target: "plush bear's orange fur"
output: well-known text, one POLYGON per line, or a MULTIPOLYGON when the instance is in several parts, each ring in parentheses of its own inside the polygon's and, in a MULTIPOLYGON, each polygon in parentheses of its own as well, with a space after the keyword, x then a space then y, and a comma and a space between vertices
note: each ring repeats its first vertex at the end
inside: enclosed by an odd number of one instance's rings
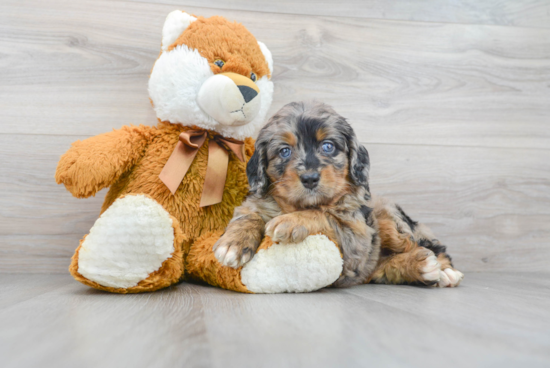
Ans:
POLYGON ((207 233, 196 240, 193 247, 190 252, 187 259, 187 266, 186 271, 190 279, 194 281, 202 281, 214 286, 241 292, 248 293, 248 289, 242 284, 240 274, 242 267, 237 269, 229 267, 222 267, 212 252, 213 245, 223 233, 223 231, 216 231, 218 232, 207 233))
POLYGON ((168 48, 168 52, 175 47, 183 44, 192 49, 197 49, 202 56, 209 61, 212 70, 214 74, 222 72, 232 72, 247 76, 253 72, 257 75, 258 79, 266 75, 271 78, 268 66, 257 42, 253 35, 249 33, 242 24, 235 22, 228 22, 224 17, 214 16, 209 18, 200 17, 188 27, 184 33, 168 48), (213 63, 218 59, 224 61, 225 65, 221 68, 213 63))
MULTIPOLYGON (((242 203, 248 189, 248 183, 245 171, 246 163, 242 162, 231 152, 229 156, 228 172, 222 202, 218 204, 206 207, 199 206, 207 164, 208 150, 208 141, 215 132, 210 132, 206 142, 199 150, 189 170, 175 194, 172 194, 158 176, 177 143, 180 132, 194 128, 162 122, 156 127, 136 126, 127 127, 73 143, 71 149, 61 157, 56 174, 56 182, 65 184, 68 190, 76 197, 82 198, 91 196, 106 187, 110 187, 101 210, 103 213, 116 199, 129 194, 145 194, 157 201, 177 220, 176 239, 181 243, 175 247, 176 251, 173 256, 178 259, 186 259, 193 241, 203 234, 217 231, 225 228, 232 216, 234 208, 242 203)), ((167 286, 183 277, 183 263, 181 268, 171 268, 173 274, 168 277, 171 281, 166 284, 165 263, 157 273, 135 287, 128 289, 119 289, 101 286, 82 277, 78 272, 78 255, 74 254, 70 270, 76 279, 88 285, 99 289, 123 293, 155 290, 167 286)), ((247 162, 253 152, 253 140, 249 137, 245 142, 245 153, 247 162)))

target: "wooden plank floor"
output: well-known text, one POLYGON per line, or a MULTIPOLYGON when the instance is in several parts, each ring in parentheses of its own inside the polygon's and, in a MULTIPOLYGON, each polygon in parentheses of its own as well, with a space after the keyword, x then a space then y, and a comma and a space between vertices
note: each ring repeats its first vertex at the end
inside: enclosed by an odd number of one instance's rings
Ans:
POLYGON ((346 289, 329 289, 309 294, 245 295, 209 287, 183 283, 160 292, 136 295, 117 295, 96 291, 79 284, 66 275, 0 275, 0 366, 5 367, 217 367, 221 368, 272 367, 423 367, 550 367, 550 279, 548 274, 526 273, 470 273, 460 287, 455 289, 433 289, 402 286, 364 285, 346 289))

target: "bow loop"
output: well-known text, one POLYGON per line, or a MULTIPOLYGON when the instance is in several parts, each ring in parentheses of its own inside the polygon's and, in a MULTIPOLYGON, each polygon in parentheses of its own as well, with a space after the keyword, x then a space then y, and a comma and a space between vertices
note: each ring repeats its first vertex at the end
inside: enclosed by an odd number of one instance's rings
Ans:
POLYGON ((241 162, 245 162, 244 142, 242 141, 237 140, 233 138, 228 138, 218 135, 214 137, 214 139, 221 142, 228 148, 232 151, 241 162))
MULTIPOLYGON (((220 135, 213 135, 208 143, 208 161, 202 195, 201 196, 200 207, 221 203, 227 174, 229 158, 228 151, 232 151, 241 162, 245 162, 244 142, 231 138, 227 138, 220 135)), ((159 177, 174 195, 195 158, 198 151, 203 145, 208 135, 207 130, 190 130, 180 133, 179 140, 175 148, 160 174, 159 177)))
POLYGON ((188 146, 197 149, 201 147, 205 140, 207 135, 206 131, 191 130, 189 131, 185 131, 179 134, 179 141, 188 146))

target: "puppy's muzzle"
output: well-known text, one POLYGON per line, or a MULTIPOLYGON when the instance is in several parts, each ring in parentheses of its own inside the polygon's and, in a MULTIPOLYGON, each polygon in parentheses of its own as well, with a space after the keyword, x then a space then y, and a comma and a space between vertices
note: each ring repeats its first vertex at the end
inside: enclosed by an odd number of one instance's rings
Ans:
POLYGON ((207 114, 223 125, 232 126, 239 126, 247 124, 257 116, 261 106, 261 98, 259 98, 260 91, 258 87, 251 79, 239 74, 230 72, 217 74, 207 79, 200 88, 197 98, 197 102, 200 108, 207 114))
POLYGON ((304 187, 309 189, 313 189, 318 186, 320 180, 320 176, 319 173, 305 173, 300 176, 300 179, 304 187))

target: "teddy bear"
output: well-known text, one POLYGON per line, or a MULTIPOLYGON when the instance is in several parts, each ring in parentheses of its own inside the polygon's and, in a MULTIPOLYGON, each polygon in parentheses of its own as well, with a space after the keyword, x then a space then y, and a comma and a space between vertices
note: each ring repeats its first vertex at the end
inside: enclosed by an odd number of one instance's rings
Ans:
POLYGON ((250 293, 302 292, 317 290, 331 284, 339 277, 342 270, 342 257, 335 243, 322 234, 312 235, 299 244, 276 244, 266 236, 251 263, 237 269, 222 266, 214 256, 212 248, 248 192, 246 165, 254 150, 254 138, 263 124, 272 101, 273 85, 271 80, 273 61, 269 49, 255 38, 243 25, 218 16, 206 18, 175 10, 168 15, 162 29, 161 52, 152 69, 148 85, 150 99, 158 119, 157 126, 129 126, 73 143, 70 149, 60 158, 55 175, 56 182, 63 185, 77 198, 91 197, 104 188, 109 188, 98 218, 73 255, 69 271, 75 279, 93 288, 116 293, 134 293, 158 290, 184 280, 197 281, 231 290, 250 293))

